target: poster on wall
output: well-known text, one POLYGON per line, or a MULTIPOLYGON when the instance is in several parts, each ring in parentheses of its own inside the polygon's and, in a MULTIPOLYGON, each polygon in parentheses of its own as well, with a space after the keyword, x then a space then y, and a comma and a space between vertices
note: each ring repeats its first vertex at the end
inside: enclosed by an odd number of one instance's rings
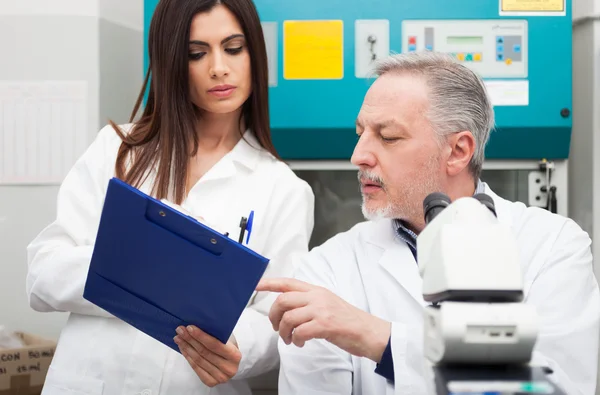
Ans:
POLYGON ((70 169, 88 146, 88 89, 86 81, 0 81, 0 185, 51 185, 60 184, 70 169))

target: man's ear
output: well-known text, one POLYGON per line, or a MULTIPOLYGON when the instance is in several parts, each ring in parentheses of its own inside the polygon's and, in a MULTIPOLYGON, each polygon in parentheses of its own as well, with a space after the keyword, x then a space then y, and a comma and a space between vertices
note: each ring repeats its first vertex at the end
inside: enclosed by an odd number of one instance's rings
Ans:
POLYGON ((460 173, 467 168, 475 152, 476 143, 474 137, 470 131, 462 131, 448 136, 448 141, 451 151, 447 161, 447 171, 449 176, 454 176, 460 173))

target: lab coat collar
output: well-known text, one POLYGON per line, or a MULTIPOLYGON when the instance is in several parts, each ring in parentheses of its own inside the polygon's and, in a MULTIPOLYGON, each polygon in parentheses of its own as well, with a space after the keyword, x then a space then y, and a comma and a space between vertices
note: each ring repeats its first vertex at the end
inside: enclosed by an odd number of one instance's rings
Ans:
POLYGON ((263 149, 259 143, 257 138, 251 130, 246 130, 242 137, 229 154, 229 158, 234 162, 244 166, 250 170, 254 170, 259 161, 261 153, 263 149))
POLYGON ((250 171, 254 171, 258 164, 263 150, 255 136, 250 130, 246 130, 242 137, 230 152, 229 152, 207 172, 203 178, 198 182, 201 183, 222 179, 234 176, 239 169, 238 165, 250 171))

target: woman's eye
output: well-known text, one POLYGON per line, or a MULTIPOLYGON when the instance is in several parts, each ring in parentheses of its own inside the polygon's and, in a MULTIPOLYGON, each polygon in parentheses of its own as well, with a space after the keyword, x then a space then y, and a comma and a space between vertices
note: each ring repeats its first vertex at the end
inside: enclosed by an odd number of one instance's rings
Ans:
POLYGON ((192 60, 198 60, 202 58, 205 54, 205 52, 200 52, 198 53, 191 53, 189 54, 189 58, 192 60))
POLYGON ((238 47, 236 48, 229 48, 225 49, 226 52, 230 54, 237 54, 241 52, 243 48, 244 47, 238 47))

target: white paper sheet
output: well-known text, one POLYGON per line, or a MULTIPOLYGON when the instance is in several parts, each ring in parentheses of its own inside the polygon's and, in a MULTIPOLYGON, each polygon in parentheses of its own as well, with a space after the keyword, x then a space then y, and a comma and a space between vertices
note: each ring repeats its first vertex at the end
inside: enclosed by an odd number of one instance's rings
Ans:
POLYGON ((88 132, 87 81, 0 81, 0 184, 57 184, 61 182, 69 170, 88 145, 88 132))
POLYGON ((490 80, 485 82, 486 87, 491 101, 494 106, 529 106, 529 87, 528 80, 490 80))

